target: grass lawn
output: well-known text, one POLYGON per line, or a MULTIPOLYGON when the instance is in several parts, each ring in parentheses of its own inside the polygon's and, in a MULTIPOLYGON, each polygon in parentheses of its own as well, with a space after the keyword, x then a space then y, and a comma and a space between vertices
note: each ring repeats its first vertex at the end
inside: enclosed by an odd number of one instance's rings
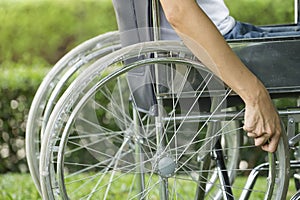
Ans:
MULTIPOLYGON (((6 174, 0 175, 0 199, 7 200, 37 200, 42 198, 39 195, 29 174, 13 174, 10 173, 6 174)), ((288 200, 295 193, 295 189, 293 183, 291 179, 290 187, 287 198, 288 200)))
POLYGON ((36 200, 41 199, 38 192, 35 187, 30 175, 31 174, 16 174, 6 173, 8 174, 4 174, 0 175, 0 199, 3 200, 36 200))

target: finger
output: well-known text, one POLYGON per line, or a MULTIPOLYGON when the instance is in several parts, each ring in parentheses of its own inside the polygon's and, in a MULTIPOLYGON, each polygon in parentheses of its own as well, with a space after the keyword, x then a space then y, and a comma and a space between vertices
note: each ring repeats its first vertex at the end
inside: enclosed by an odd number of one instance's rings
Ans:
POLYGON ((258 137, 254 138, 255 146, 261 146, 266 145, 267 142, 269 138, 266 136, 260 136, 262 137, 258 137))
POLYGON ((264 145, 261 146, 262 150, 272 153, 276 151, 277 149, 277 144, 273 143, 269 142, 271 143, 268 143, 264 145))
POLYGON ((271 138, 271 139, 268 140, 268 142, 261 146, 262 150, 273 153, 274 152, 278 149, 277 148, 279 141, 280 138, 277 134, 276 136, 271 138))
POLYGON ((274 134, 269 134, 270 131, 271 133, 271 131, 259 129, 250 129, 253 131, 248 131, 247 134, 248 136, 254 138, 263 137, 267 137, 266 135, 270 136, 269 137, 273 135, 274 134))
POLYGON ((257 138, 258 137, 256 133, 252 132, 247 132, 247 136, 253 138, 257 138))
POLYGON ((251 126, 244 125, 243 128, 244 131, 249 132, 253 132, 254 131, 254 127, 249 127, 251 126))

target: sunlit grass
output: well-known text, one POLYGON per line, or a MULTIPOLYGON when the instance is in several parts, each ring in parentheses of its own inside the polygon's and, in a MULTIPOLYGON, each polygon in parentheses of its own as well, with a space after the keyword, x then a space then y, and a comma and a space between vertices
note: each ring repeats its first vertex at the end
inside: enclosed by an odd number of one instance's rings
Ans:
MULTIPOLYGON (((30 199, 35 200, 41 199, 33 183, 29 174, 13 174, 7 173, 9 174, 4 174, 0 176, 0 199, 26 200, 30 199)), ((132 180, 124 178, 117 182, 114 188, 118 188, 118 190, 112 191, 114 199, 124 199, 128 193, 126 189, 125 185, 130 183, 129 182, 132 180)), ((191 187, 186 183, 182 183, 182 187, 181 189, 185 191, 185 195, 182 199, 193 199, 193 192, 195 188, 191 187)), ((288 192, 287 199, 290 199, 292 195, 296 192, 295 188, 293 184, 293 180, 290 180, 290 186, 288 192)), ((263 194, 256 194, 252 195, 250 199, 258 200, 263 199, 263 194)), ((263 179, 259 177, 256 188, 265 187, 263 179)), ((240 178, 235 181, 235 185, 238 185, 246 181, 246 177, 244 178, 240 178)), ((158 193, 151 194, 151 199, 155 200, 160 198, 158 193)), ((89 191, 91 185, 86 185, 82 190, 83 193, 89 191)), ((76 188, 82 183, 78 182, 78 184, 72 187, 76 188)), ((71 199, 77 199, 75 197, 71 199)))
POLYGON ((0 175, 0 199, 3 200, 37 200, 41 199, 38 192, 35 187, 30 175, 31 174, 16 174, 6 173, 8 174, 4 174, 0 175))

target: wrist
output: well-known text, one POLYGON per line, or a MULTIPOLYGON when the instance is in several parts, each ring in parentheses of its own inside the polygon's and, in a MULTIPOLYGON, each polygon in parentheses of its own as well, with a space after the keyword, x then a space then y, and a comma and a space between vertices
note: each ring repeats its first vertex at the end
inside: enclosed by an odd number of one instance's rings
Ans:
POLYGON ((258 80, 256 82, 250 85, 241 92, 240 96, 247 105, 256 105, 260 103, 267 103, 271 101, 271 99, 268 92, 262 83, 258 80))

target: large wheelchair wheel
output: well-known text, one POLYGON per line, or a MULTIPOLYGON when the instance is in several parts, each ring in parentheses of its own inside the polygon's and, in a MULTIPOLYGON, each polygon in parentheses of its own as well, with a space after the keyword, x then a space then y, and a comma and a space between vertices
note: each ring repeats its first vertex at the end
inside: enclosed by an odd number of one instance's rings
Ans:
POLYGON ((118 32, 109 32, 86 41, 75 48, 63 57, 50 71, 44 79, 37 91, 31 106, 28 117, 28 121, 26 129, 26 155, 29 168, 32 177, 37 189, 38 189, 41 194, 39 179, 39 163, 41 139, 50 114, 54 106, 63 92, 70 83, 83 69, 90 65, 96 60, 120 48, 120 40, 118 32))
MULTIPOLYGON (((42 143, 40 166, 42 192, 44 199, 62 198, 67 199, 173 199, 232 199, 240 196, 271 199, 281 199, 285 197, 288 178, 288 165, 289 159, 286 139, 283 133, 276 155, 261 152, 250 140, 244 140, 242 129, 239 125, 242 118, 242 110, 237 112, 229 111, 229 108, 236 105, 232 91, 225 86, 211 73, 179 42, 152 42, 133 45, 110 54, 92 64, 77 77, 59 100, 48 121, 42 143), (242 154, 246 153, 250 154, 254 152, 259 153, 266 158, 266 162, 258 166, 238 167, 242 154), (250 185, 246 178, 251 171, 257 172, 260 185, 256 188, 253 180, 250 185), (148 81, 141 83, 132 83, 135 73, 148 75, 148 81), (146 99, 150 103, 146 106, 139 104, 146 99), (141 90, 147 92, 139 95, 141 90)), ((247 158, 242 158, 245 163, 247 158)))

